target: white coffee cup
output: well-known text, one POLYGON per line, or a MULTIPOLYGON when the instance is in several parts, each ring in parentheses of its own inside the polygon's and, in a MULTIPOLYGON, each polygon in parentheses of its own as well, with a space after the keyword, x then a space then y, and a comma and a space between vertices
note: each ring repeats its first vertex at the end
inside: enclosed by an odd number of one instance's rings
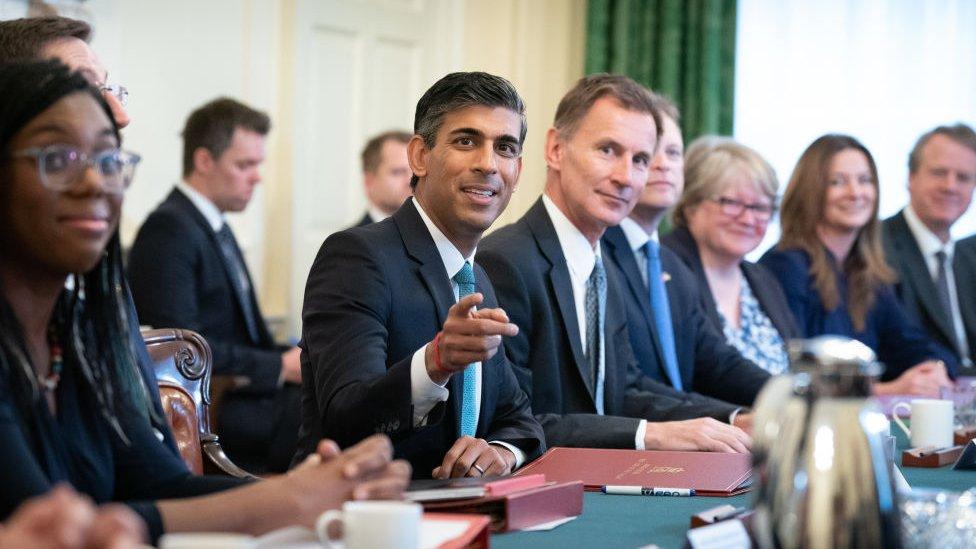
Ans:
POLYGON ((315 527, 316 532, 324 547, 330 548, 363 549, 381 547, 391 549, 415 549, 419 548, 422 507, 417 503, 386 501, 351 501, 345 503, 341 511, 335 510, 326 511, 317 519, 315 527), (336 521, 342 522, 343 540, 337 540, 329 537, 329 526, 336 521))
POLYGON ((928 399, 912 399, 910 403, 900 402, 893 407, 892 412, 894 420, 910 439, 911 446, 916 448, 923 447, 930 447, 943 448, 952 446, 954 421, 953 408, 953 402, 948 400, 928 399), (902 407, 910 409, 911 429, 908 428, 898 416, 898 410, 902 407))

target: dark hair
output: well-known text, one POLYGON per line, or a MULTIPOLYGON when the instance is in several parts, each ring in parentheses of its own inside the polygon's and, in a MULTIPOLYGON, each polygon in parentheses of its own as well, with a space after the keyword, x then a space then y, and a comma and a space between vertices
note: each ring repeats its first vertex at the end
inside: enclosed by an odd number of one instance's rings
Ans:
MULTIPOLYGON (((91 271, 82 275, 73 275, 72 289, 64 289, 52 315, 60 329, 66 359, 78 365, 94 397, 99 411, 121 438, 127 440, 119 420, 126 413, 153 414, 146 386, 138 372, 134 351, 130 344, 130 323, 137 319, 128 318, 118 230, 109 242, 104 256, 91 271), (118 406, 128 406, 124 412, 118 406)), ((0 154, 5 168, 11 140, 23 127, 62 98, 75 93, 88 94, 100 105, 118 137, 119 133, 110 109, 99 91, 91 86, 83 76, 56 61, 11 64, 0 66, 0 154)), ((14 391, 13 397, 26 417, 42 394, 35 372, 30 362, 22 327, 0 292, 0 373, 9 377, 14 391)), ((0 186, 5 185, 8 173, 4 169, 0 173, 0 186)))
MULTIPOLYGON (((802 154, 792 174, 783 198, 781 210, 781 236, 777 247, 781 249, 796 248, 804 250, 811 259, 810 273, 825 310, 832 311, 840 304, 841 299, 833 268, 829 264, 826 250, 818 235, 817 227, 823 220, 831 163, 836 154, 851 148, 862 153, 867 161, 875 189, 880 190, 876 165, 868 149, 856 139, 848 135, 829 134, 816 139, 802 154)), ((848 312, 856 331, 865 330, 867 316, 874 304, 875 294, 879 286, 894 282, 895 274, 885 261, 881 238, 881 225, 877 217, 881 193, 877 193, 871 218, 859 232, 853 246, 840 267, 848 282, 848 312)))
POLYGON ((558 104, 554 119, 554 128, 564 138, 571 137, 582 120, 596 101, 607 96, 611 97, 625 109, 652 115, 656 128, 656 140, 660 141, 663 129, 660 107, 664 100, 627 76, 600 73, 586 76, 578 80, 574 87, 567 92, 558 104))
POLYGON ((915 174, 920 166, 921 162, 922 151, 925 145, 936 135, 942 135, 971 150, 976 154, 976 132, 966 124, 958 123, 950 126, 939 126, 921 136, 914 146, 909 156, 908 164, 909 174, 915 174))
POLYGON ((40 60, 42 56, 44 47, 50 43, 64 38, 76 38, 87 43, 91 37, 91 28, 89 24, 83 21, 57 16, 47 16, 43 17, 25 18, 6 21, 0 21, 0 63, 22 62, 40 60))
MULTIPOLYGON (((527 130, 524 102, 512 84, 504 78, 483 72, 455 72, 445 76, 432 85, 423 95, 417 103, 414 124, 414 133, 422 138, 427 148, 431 149, 435 146, 437 133, 447 113, 472 106, 503 107, 519 115, 521 123, 519 140, 520 146, 524 141, 527 130)), ((418 179, 414 174, 411 179, 411 187, 416 187, 418 179)))
POLYGON ((410 133, 398 130, 390 130, 377 135, 368 140, 361 153, 362 168, 363 172, 375 172, 378 168, 381 162, 381 154, 382 148, 387 141, 394 141, 405 144, 409 142, 412 136, 410 133))
POLYGON ((204 148, 215 158, 219 158, 230 145, 236 129, 240 128, 255 132, 261 135, 268 135, 271 125, 268 115, 231 98, 220 97, 194 110, 187 119, 181 134, 184 140, 183 155, 183 177, 190 175, 194 169, 194 153, 199 148, 204 148))

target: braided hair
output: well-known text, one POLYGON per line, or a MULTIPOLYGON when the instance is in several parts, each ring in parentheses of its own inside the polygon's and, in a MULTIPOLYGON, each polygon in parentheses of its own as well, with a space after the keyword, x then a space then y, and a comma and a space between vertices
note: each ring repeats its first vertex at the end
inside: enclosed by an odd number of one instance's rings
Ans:
MULTIPOLYGON (((139 373, 129 334, 129 322, 137 322, 127 314, 126 299, 119 234, 116 229, 99 263, 90 272, 70 274, 68 283, 58 300, 51 318, 59 329, 58 337, 63 343, 64 358, 79 368, 102 416, 115 433, 128 445, 128 440, 119 418, 134 411, 147 418, 155 415, 146 385, 139 373)), ((101 106, 112 126, 118 143, 121 137, 109 107, 98 90, 81 75, 56 61, 7 64, 0 67, 0 165, 8 163, 10 141, 25 125, 65 96, 77 93, 88 94, 101 106)), ((24 418, 29 416, 37 401, 44 397, 40 382, 29 358, 24 332, 10 305, 0 292, 0 374, 10 380, 13 400, 24 418)), ((0 174, 0 186, 4 185, 9 172, 2 170, 0 174)))

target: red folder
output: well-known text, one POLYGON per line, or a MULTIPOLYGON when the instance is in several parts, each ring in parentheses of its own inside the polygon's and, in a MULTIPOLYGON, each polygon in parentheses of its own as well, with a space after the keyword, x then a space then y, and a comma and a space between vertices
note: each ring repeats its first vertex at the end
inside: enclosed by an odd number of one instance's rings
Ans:
POLYGON ((491 519, 490 528, 492 532, 499 532, 517 530, 563 518, 578 516, 582 513, 583 501, 583 486, 581 482, 570 482, 566 483, 554 483, 497 496, 486 496, 482 498, 450 501, 432 501, 423 504, 425 512, 469 513, 489 515, 491 519))
POLYGON ((559 482, 582 481, 586 490, 599 491, 603 486, 612 485, 694 489, 697 495, 719 497, 733 496, 748 491, 751 483, 751 454, 707 452, 649 451, 609 449, 570 448, 557 447, 549 450, 541 457, 519 470, 514 476, 544 473, 547 480, 559 482))

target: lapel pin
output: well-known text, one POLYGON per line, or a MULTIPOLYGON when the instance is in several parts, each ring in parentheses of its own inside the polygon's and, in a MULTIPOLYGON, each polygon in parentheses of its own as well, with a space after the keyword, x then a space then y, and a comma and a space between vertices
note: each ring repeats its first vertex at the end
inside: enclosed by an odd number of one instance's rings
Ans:
POLYGON ((670 281, 671 279, 671 275, 667 272, 663 272, 662 275, 662 281, 666 283, 670 281))

